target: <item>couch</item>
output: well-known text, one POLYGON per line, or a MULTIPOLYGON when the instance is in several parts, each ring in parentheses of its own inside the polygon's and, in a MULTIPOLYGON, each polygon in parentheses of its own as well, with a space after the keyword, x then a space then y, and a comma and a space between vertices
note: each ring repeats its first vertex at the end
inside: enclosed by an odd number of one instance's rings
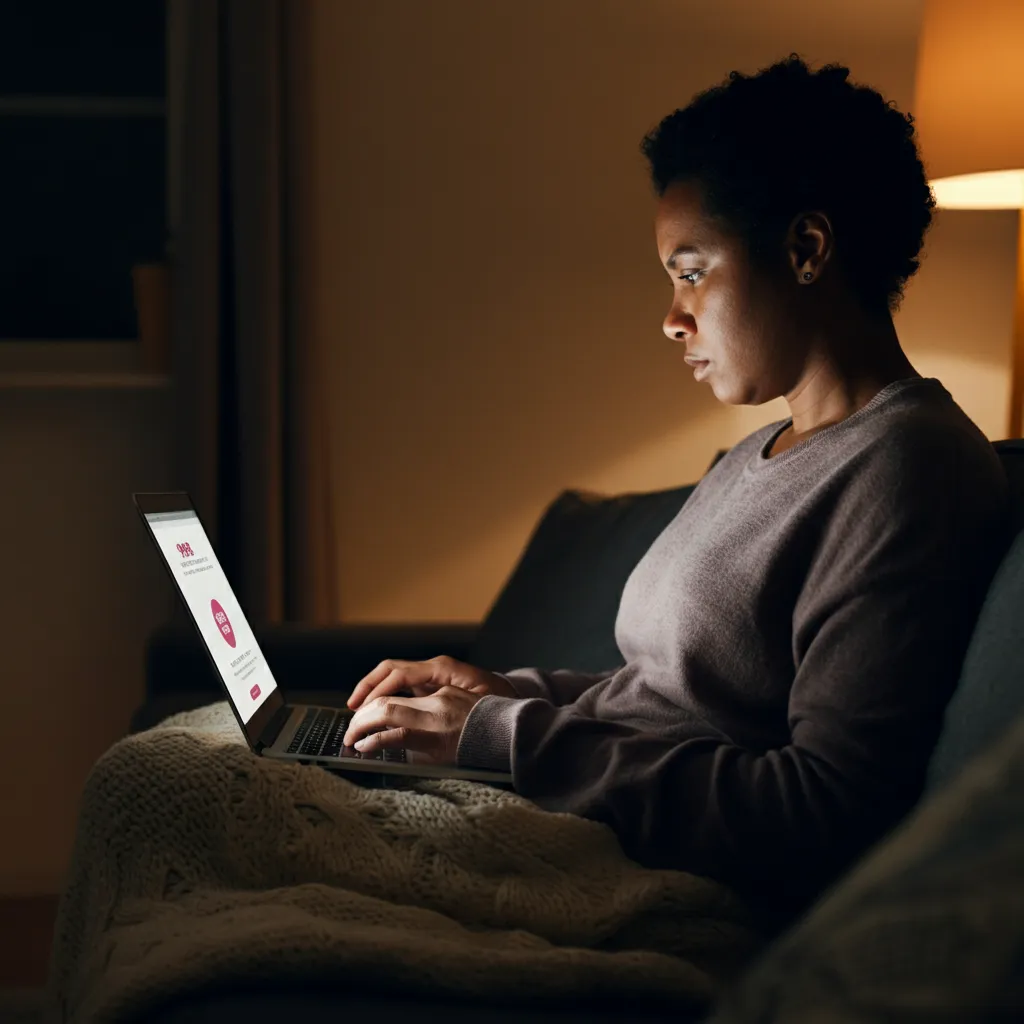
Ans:
MULTIPOLYGON (((442 653, 496 670, 525 665, 599 672, 622 662, 612 634, 620 592, 631 569, 693 491, 692 484, 652 493, 601 497, 570 490, 560 495, 543 514, 514 570, 482 624, 332 627, 274 626, 256 632, 277 679, 292 700, 341 704, 350 686, 384 657, 419 659, 442 653)), ((926 798, 947 786, 973 757, 986 750, 1013 720, 1024 714, 1024 440, 995 443, 1011 483, 1015 532, 980 613, 942 733, 930 765, 926 798)), ((404 999, 362 992, 342 979, 330 989, 302 990, 280 985, 255 992, 213 991, 185 998, 158 1017, 163 1022, 237 1019, 249 1011, 298 1017, 306 1013, 412 1012, 418 1021, 530 1021, 685 1020, 674 1007, 588 1005, 515 1007, 404 999)), ((144 729, 171 713, 221 699, 220 690, 191 626, 162 627, 149 639, 146 656, 146 697, 133 719, 133 729, 144 729)))

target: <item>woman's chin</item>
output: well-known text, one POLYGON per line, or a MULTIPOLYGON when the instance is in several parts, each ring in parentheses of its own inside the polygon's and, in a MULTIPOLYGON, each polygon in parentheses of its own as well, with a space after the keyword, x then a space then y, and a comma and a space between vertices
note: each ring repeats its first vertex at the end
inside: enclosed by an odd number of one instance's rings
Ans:
POLYGON ((705 380, 709 385, 716 399, 723 404, 730 405, 736 405, 743 404, 742 397, 733 383, 717 374, 708 374, 705 380))
POLYGON ((766 399, 759 397, 759 389, 753 384, 725 377, 719 373, 708 375, 705 379, 710 386, 715 398, 723 404, 733 406, 762 404, 766 399))

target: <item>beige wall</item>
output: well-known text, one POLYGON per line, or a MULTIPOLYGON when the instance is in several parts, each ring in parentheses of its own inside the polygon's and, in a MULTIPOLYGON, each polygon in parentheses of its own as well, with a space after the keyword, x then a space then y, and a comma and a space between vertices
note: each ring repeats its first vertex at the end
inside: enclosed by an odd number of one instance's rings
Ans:
MULTIPOLYGON (((784 408, 726 409, 692 380, 679 352, 659 331, 670 288, 654 256, 650 197, 637 142, 658 119, 735 66, 750 70, 796 49, 812 60, 841 60, 905 107, 911 100, 920 0, 836 0, 828 5, 731 1, 713 5, 674 0, 379 0, 367 4, 312 0, 297 7, 298 100, 305 114, 292 156, 299 244, 295 254, 306 326, 327 350, 324 381, 330 397, 341 589, 339 615, 347 620, 474 619, 483 614, 544 505, 566 485, 609 491, 666 486, 696 479, 716 450, 784 412, 784 408)), ((923 373, 937 373, 988 432, 999 435, 1005 401, 1013 238, 1012 220, 997 214, 951 214, 932 239, 929 259, 898 320, 905 346, 923 373)))
POLYGON ((908 292, 896 322, 904 346, 920 372, 939 377, 970 416, 993 440, 1006 436, 1009 399, 1009 367, 1014 295, 1018 217, 1016 211, 938 211, 926 245, 926 257, 908 292))
POLYGON ((0 835, 0 895, 57 892, 69 858, 80 789, 92 762, 127 729, 130 714, 141 701, 143 643, 148 632, 168 615, 174 596, 130 503, 131 491, 168 488, 168 394, 161 391, 46 388, 14 389, 0 386, 0 537, 4 538, 0 594, 2 712, 0 716, 0 835))

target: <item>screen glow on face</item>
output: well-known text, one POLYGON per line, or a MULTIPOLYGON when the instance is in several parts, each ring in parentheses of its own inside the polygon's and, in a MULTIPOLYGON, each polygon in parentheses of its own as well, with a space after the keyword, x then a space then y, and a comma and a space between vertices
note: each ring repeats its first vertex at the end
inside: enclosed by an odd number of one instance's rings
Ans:
POLYGON ((276 683, 195 511, 184 510, 180 512, 149 513, 145 517, 218 670, 231 700, 243 722, 247 722, 276 687, 276 683))

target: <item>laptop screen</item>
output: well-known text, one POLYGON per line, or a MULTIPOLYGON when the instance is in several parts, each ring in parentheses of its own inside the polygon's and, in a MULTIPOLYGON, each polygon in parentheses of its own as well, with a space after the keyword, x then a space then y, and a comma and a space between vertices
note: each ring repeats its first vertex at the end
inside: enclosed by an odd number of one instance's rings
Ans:
POLYGON ((146 513, 145 518, 178 587, 191 612, 242 722, 246 723, 277 686, 272 674, 229 584, 196 513, 191 508, 180 511, 146 513))

